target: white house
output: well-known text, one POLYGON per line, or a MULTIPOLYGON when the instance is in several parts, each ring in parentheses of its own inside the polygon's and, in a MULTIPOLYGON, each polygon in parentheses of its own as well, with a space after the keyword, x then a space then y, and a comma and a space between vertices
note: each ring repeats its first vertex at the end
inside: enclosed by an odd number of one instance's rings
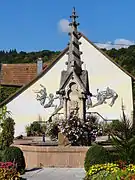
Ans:
MULTIPOLYGON (((97 89, 99 89, 99 92, 104 91, 106 92, 107 87, 117 94, 117 98, 112 106, 109 105, 112 99, 110 98, 107 99, 102 103, 94 107, 90 107, 86 112, 95 112, 101 115, 104 119, 109 120, 116 119, 120 119, 121 115, 121 111, 122 101, 123 101, 125 108, 126 115, 131 118, 131 116, 133 109, 133 100, 132 83, 135 78, 119 66, 111 59, 100 50, 93 44, 81 33, 79 42, 81 42, 80 49, 82 52, 81 59, 84 63, 82 68, 87 69, 89 78, 89 87, 90 91, 93 95, 97 95, 97 89)), ((25 126, 34 121, 37 120, 39 115, 46 121, 51 116, 54 111, 54 107, 44 108, 37 99, 37 93, 35 92, 42 90, 42 84, 46 89, 47 95, 51 93, 55 95, 57 90, 59 89, 61 75, 61 71, 65 69, 66 67, 65 63, 68 59, 68 55, 66 54, 69 48, 65 48, 61 53, 52 63, 51 65, 44 70, 32 81, 23 87, 16 93, 0 104, 0 108, 6 103, 8 110, 12 112, 12 117, 15 121, 15 136, 25 133, 25 126)), ((97 96, 91 98, 93 106, 98 102, 97 96)))

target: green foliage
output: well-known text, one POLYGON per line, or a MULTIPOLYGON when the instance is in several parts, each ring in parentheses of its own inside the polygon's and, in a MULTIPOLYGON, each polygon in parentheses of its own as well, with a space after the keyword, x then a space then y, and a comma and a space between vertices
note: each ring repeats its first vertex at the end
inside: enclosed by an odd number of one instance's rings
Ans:
POLYGON ((121 128, 122 122, 118 120, 113 120, 110 125, 110 130, 115 131, 119 131, 119 128, 121 128))
POLYGON ((34 133, 40 134, 41 132, 41 124, 38 122, 33 122, 30 127, 31 127, 31 131, 34 133))
POLYGON ((3 156, 2 161, 5 162, 13 162, 17 163, 17 171, 21 174, 23 174, 25 171, 25 160, 23 154, 23 153, 20 148, 12 146, 7 148, 6 148, 3 153, 3 156))
MULTIPOLYGON (((3 63, 9 64, 22 63, 35 63, 37 59, 37 58, 42 57, 44 62, 52 60, 60 53, 60 51, 56 51, 44 50, 37 52, 28 52, 20 51, 22 52, 17 52, 16 49, 14 49, 9 51, 0 51, 0 62, 3 63)), ((133 45, 126 48, 122 48, 118 50, 114 49, 109 50, 103 49, 104 52, 114 59, 115 63, 116 62, 134 75, 135 75, 135 63, 134 59, 135 55, 135 45, 133 45)))
POLYGON ((135 45, 131 45, 133 46, 129 46, 128 48, 123 48, 116 50, 117 49, 105 50, 106 49, 102 50, 107 54, 114 59, 114 61, 120 65, 124 68, 129 72, 135 76, 135 63, 134 59, 135 55, 135 45))
POLYGON ((14 124, 15 126, 14 120, 10 117, 8 117, 1 123, 2 131, 0 135, 0 140, 1 148, 4 149, 7 147, 8 147, 13 143, 14 137, 14 124))
POLYGON ((59 127, 59 123, 57 122, 49 122, 47 130, 47 134, 51 139, 52 140, 57 140, 58 138, 58 133, 60 132, 59 127))
POLYGON ((13 94, 19 89, 20 89, 20 87, 10 86, 1 86, 0 99, 0 103, 4 101, 6 99, 13 94))
MULTIPOLYGON (((134 164, 135 162, 135 133, 133 127, 130 123, 130 122, 126 117, 123 109, 123 117, 121 121, 116 120, 109 124, 109 128, 111 137, 112 144, 115 150, 114 152, 107 153, 107 157, 106 154, 106 152, 101 152, 102 146, 98 147, 100 146, 95 145, 95 147, 91 147, 86 154, 84 166, 86 171, 88 171, 92 164, 101 164, 107 162, 113 162, 119 159, 125 161, 127 164, 132 163, 134 164), (105 157, 104 155, 105 153, 105 157)), ((92 177, 86 177, 87 180, 94 178, 97 179, 104 179, 105 177, 112 179, 115 179, 116 177, 115 175, 114 178, 113 178, 112 174, 108 175, 106 174, 107 172, 106 171, 102 171, 92 177)), ((117 177, 119 173, 122 174, 120 173, 122 172, 118 172, 117 177)), ((127 177, 129 175, 128 173, 127 177)))
POLYGON ((121 122, 120 124, 119 122, 118 128, 117 128, 111 132, 111 134, 112 144, 117 151, 118 154, 120 159, 125 161, 129 163, 135 163, 135 133, 133 128, 131 124, 130 123, 130 122, 126 117, 124 113, 124 110, 123 112, 123 118, 121 122))
POLYGON ((117 130, 119 130, 119 126, 121 125, 121 121, 117 120, 113 120, 112 122, 100 122, 99 127, 102 128, 104 136, 105 135, 109 135, 110 133, 111 132, 117 130))
POLYGON ((110 155, 108 151, 103 147, 99 145, 94 145, 90 147, 87 152, 85 157, 84 166, 85 170, 88 171, 90 167, 91 166, 95 164, 101 164, 106 163, 110 161, 110 155))
POLYGON ((54 51, 44 50, 37 52, 26 52, 20 51, 22 52, 17 52, 16 49, 12 50, 8 51, 10 52, 0 51, 0 62, 2 63, 9 64, 24 63, 35 63, 37 59, 37 58, 41 57, 43 60, 43 62, 45 62, 49 60, 51 60, 61 52, 59 51, 54 51))
POLYGON ((38 136, 43 134, 46 130, 46 125, 45 124, 41 124, 41 122, 35 121, 29 125, 28 124, 25 128, 27 135, 28 136, 38 136))
POLYGON ((9 116, 11 112, 7 110, 7 107, 6 106, 2 106, 4 107, 0 108, 0 121, 1 123, 9 116))
POLYGON ((3 154, 3 150, 0 150, 0 161, 2 161, 3 154))
POLYGON ((31 136, 32 134, 31 130, 30 125, 27 125, 25 128, 25 130, 27 134, 27 136, 31 136))

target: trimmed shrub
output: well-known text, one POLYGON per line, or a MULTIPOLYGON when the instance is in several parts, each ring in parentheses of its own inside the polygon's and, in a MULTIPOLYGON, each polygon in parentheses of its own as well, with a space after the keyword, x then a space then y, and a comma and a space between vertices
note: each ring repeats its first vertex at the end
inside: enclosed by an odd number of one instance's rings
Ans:
POLYGON ((21 149, 17 147, 12 146, 7 148, 6 148, 3 153, 2 161, 5 162, 10 162, 8 161, 13 162, 15 162, 17 165, 17 171, 21 174, 23 174, 25 171, 25 161, 22 150, 21 149))
POLYGON ((91 166, 95 164, 101 164, 105 163, 110 162, 110 155, 108 151, 103 147, 99 145, 94 145, 90 147, 87 152, 86 155, 84 163, 84 167, 86 171, 88 171, 90 167, 91 166))

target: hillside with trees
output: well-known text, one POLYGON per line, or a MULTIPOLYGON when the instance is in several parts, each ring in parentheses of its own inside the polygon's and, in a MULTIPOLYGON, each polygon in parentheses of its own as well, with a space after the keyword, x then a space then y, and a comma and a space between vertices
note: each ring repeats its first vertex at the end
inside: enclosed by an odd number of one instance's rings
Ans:
MULTIPOLYGON (((22 52, 24 51, 18 52, 14 49, 15 50, 5 51, 0 51, 0 63, 7 64, 27 63, 36 63, 36 61, 40 56, 43 60, 43 62, 48 62, 56 58, 60 51, 54 51, 44 50, 36 52, 22 52)), ((122 48, 117 50, 115 49, 108 50, 104 49, 101 50, 104 52, 109 56, 117 63, 126 70, 134 76, 135 76, 135 45, 132 45, 127 48, 122 48)), ((0 97, 0 103, 12 94, 19 88, 15 87, 11 87, 7 86, 9 87, 0 87, 0 92, 1 90, 0 97)), ((134 88, 134 93, 135 91, 135 86, 134 88)), ((134 96, 135 98, 135 95, 134 96)))
POLYGON ((60 52, 61 51, 54 51, 44 50, 36 52, 25 52, 23 51, 17 52, 15 48, 14 50, 6 51, 0 51, 0 63, 6 64, 10 64, 25 63, 35 63, 38 58, 41 57, 43 60, 43 62, 47 62, 46 61, 54 59, 60 52))
MULTIPOLYGON (((60 52, 61 51, 56 51, 44 50, 36 52, 25 52, 23 51, 17 52, 15 48, 14 50, 6 51, 0 51, 0 63, 8 64, 25 63, 35 63, 37 59, 37 58, 41 57, 43 60, 43 62, 49 61, 54 59, 60 52)), ((133 75, 135 76, 135 45, 132 45, 127 48, 122 48, 117 50, 115 49, 108 50, 104 49, 101 49, 116 62, 125 69, 133 75)))

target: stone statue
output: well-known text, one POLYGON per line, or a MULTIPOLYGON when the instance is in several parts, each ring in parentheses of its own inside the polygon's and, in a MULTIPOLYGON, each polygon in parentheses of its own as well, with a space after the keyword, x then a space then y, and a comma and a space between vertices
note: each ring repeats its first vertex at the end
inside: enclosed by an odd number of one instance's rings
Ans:
POLYGON ((44 106, 44 108, 55 107, 56 110, 57 106, 57 105, 54 104, 54 100, 59 98, 57 97, 59 96, 54 97, 54 96, 51 92, 47 98, 48 98, 48 104, 47 102, 44 106))
POLYGON ((54 96, 51 92, 48 97, 47 93, 46 88, 41 84, 40 83, 41 89, 40 91, 35 91, 36 95, 37 93, 36 99, 41 102, 39 103, 43 106, 45 107, 43 108, 55 107, 56 109, 57 105, 54 104, 54 100, 60 98, 57 96, 54 97, 54 96), (46 99, 48 101, 46 104, 46 99))
POLYGON ((59 109, 60 111, 62 107, 63 108, 64 101, 62 96, 61 95, 57 96, 56 95, 55 99, 59 99, 60 101, 59 105, 57 106, 56 104, 55 109, 54 111, 50 117, 50 118, 55 115, 59 112, 59 109))
POLYGON ((54 108, 54 112, 51 117, 57 113, 63 106, 63 102, 64 103, 62 95, 57 95, 53 96, 55 95, 51 93, 48 95, 47 94, 46 88, 41 84, 40 83, 41 89, 42 90, 36 91, 34 92, 37 93, 36 99, 41 102, 39 103, 45 108, 55 107, 54 108), (60 103, 59 101, 59 105, 56 105, 55 102, 56 99, 59 99, 60 103))
POLYGON ((40 83, 41 89, 40 91, 36 91, 34 92, 38 94, 37 95, 36 99, 41 102, 39 103, 43 106, 44 106, 47 96, 46 88, 41 84, 40 83))
POLYGON ((92 106, 93 107, 100 105, 104 103, 108 103, 106 101, 106 99, 111 99, 112 97, 111 103, 109 105, 112 107, 114 103, 118 96, 118 94, 113 90, 108 87, 107 86, 106 91, 99 91, 99 89, 97 89, 97 95, 92 95, 92 96, 97 98, 97 103, 92 106))
POLYGON ((55 112, 58 112, 63 106, 64 101, 62 96, 61 95, 56 97, 59 98, 60 102, 58 106, 56 107, 55 112))

